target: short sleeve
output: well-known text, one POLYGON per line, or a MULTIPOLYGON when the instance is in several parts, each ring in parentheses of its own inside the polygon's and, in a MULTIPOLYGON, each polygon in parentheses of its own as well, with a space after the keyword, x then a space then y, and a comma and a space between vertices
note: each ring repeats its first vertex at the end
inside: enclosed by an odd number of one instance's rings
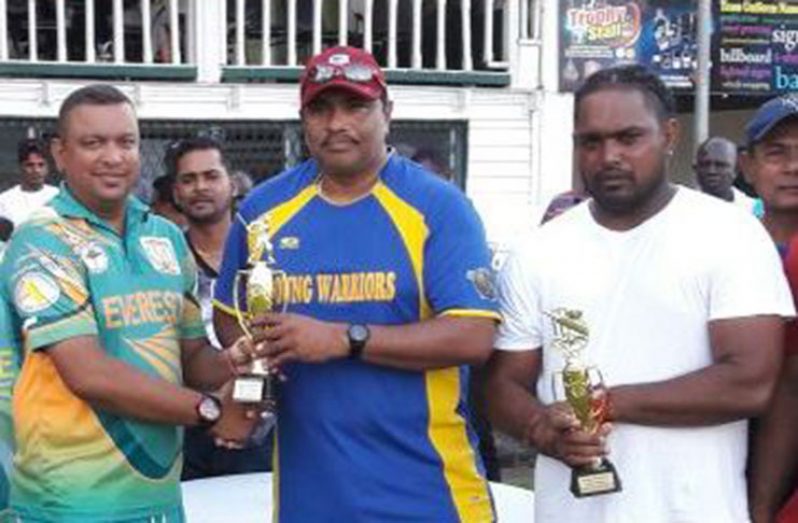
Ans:
POLYGON ((504 264, 497 279, 498 300, 503 323, 499 325, 494 347, 501 350, 518 351, 536 349, 542 346, 543 337, 540 325, 541 313, 538 287, 534 261, 529 255, 529 247, 515 249, 504 264))
POLYGON ((67 245, 60 241, 44 228, 32 226, 21 229, 12 239, 5 253, 1 274, 3 290, 20 322, 27 350, 37 350, 70 338, 87 335, 97 335, 98 331, 91 300, 84 266, 67 245))
POLYGON ((235 316, 233 294, 233 289, 238 271, 246 267, 248 259, 248 248, 246 240, 246 231, 243 217, 238 213, 232 224, 228 234, 224 249, 222 265, 214 289, 214 306, 230 314, 235 316))
POLYGON ((494 275, 490 263, 490 255, 481 221, 469 201, 459 193, 447 193, 448 199, 437 206, 436 212, 429 219, 429 235, 425 245, 423 274, 426 298, 435 314, 467 316, 479 316, 499 319, 495 292, 494 275))
POLYGON ((792 298, 777 250, 762 225, 754 218, 742 213, 735 213, 736 218, 738 214, 741 222, 733 228, 734 236, 718 238, 715 262, 710 268, 709 307, 709 319, 713 320, 758 315, 779 315, 785 317, 792 317, 796 314, 792 298))

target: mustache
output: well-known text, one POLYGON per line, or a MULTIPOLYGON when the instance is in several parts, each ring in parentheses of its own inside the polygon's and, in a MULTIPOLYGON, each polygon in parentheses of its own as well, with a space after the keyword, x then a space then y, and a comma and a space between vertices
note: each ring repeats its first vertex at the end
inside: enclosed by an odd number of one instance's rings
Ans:
POLYGON ((633 178, 633 173, 627 170, 615 168, 610 168, 606 169, 603 169, 595 173, 595 177, 601 179, 629 178, 633 178))
POLYGON ((323 146, 329 145, 331 142, 335 142, 345 140, 356 144, 360 142, 348 133, 344 131, 340 131, 326 136, 322 142, 323 146))

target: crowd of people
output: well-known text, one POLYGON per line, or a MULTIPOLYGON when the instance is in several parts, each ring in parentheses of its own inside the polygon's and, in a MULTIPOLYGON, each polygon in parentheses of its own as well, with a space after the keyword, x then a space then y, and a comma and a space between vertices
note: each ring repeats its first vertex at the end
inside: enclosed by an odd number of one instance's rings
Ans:
POLYGON ((798 100, 788 95, 763 104, 747 125, 742 151, 730 140, 714 136, 699 147, 694 164, 700 191, 670 182, 669 159, 679 139, 673 97, 661 80, 638 65, 607 69, 590 76, 574 95, 574 149, 582 187, 558 198, 541 227, 528 236, 495 276, 479 215, 434 154, 421 151, 413 162, 387 146, 393 106, 383 72, 369 53, 352 47, 332 47, 308 60, 300 82, 300 115, 310 158, 253 188, 230 168, 222 144, 202 136, 171 144, 152 208, 132 196, 140 171, 138 121, 130 99, 110 85, 94 84, 73 91, 62 104, 51 154, 64 181, 59 189, 43 186, 47 155, 31 141, 19 148, 23 182, 1 206, 14 229, 0 265, 0 439, 4 469, 0 490, 10 522, 184 522, 179 480, 274 469, 276 522, 363 521, 495 522, 487 465, 474 426, 487 427, 468 404, 475 391, 494 426, 536 449, 534 522, 798 522, 798 496, 792 498, 798 463, 798 328, 794 323, 798 267, 798 100), (602 410, 592 430, 553 387, 569 358, 554 318, 565 309, 583 337, 583 359, 600 370, 602 410), (252 230, 267 223, 267 261, 283 274, 276 309, 248 316, 249 328, 242 328, 241 275, 253 269, 252 230), (278 377, 277 428, 268 439, 251 437, 267 405, 237 401, 233 389, 258 358, 278 377), (611 462, 616 483, 601 495, 577 498, 568 489, 574 471, 611 462), (759 203, 731 186, 739 169, 756 191, 759 203))

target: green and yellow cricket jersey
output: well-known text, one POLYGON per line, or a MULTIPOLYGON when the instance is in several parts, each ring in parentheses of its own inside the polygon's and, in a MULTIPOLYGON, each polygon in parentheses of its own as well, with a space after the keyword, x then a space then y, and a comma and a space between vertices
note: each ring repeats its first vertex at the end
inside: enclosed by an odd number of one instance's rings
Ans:
POLYGON ((14 448, 13 426, 11 412, 11 392, 19 369, 18 358, 18 349, 21 343, 13 327, 11 305, 4 300, 0 300, 0 521, 3 521, 2 516, 8 507, 9 485, 9 478, 14 448))
POLYGON ((12 325, 22 333, 24 353, 12 400, 16 446, 10 496, 11 510, 25 521, 49 521, 90 523, 116 521, 183 521, 180 487, 182 432, 174 426, 125 418, 82 401, 70 391, 60 377, 46 349, 55 343, 78 336, 96 336, 103 351, 146 373, 177 384, 182 382, 180 340, 205 337, 199 306, 193 292, 197 273, 181 232, 173 224, 153 214, 134 197, 127 204, 124 238, 76 200, 65 185, 59 195, 15 233, 0 269, 0 293, 12 306, 12 325))

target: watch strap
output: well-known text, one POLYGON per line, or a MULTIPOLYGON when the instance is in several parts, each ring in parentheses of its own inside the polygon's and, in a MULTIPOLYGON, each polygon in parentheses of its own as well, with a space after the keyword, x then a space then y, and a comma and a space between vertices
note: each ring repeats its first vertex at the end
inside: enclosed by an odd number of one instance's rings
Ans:
POLYGON ((349 359, 361 359, 365 347, 370 335, 370 329, 364 324, 350 324, 347 330, 347 336, 349 344, 349 359))
POLYGON ((195 407, 198 420, 198 424, 200 427, 209 428, 216 424, 221 417, 222 409, 222 403, 220 399, 210 394, 203 394, 195 407), (208 417, 203 411, 203 405, 208 402, 212 402, 214 403, 219 414, 215 419, 208 417))

